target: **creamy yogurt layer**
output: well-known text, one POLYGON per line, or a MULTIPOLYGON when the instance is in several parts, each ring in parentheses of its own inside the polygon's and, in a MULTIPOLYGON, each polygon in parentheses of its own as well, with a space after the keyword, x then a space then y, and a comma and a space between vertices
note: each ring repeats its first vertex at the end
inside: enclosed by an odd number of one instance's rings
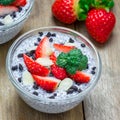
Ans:
MULTIPOLYGON (((79 39, 70 35, 59 32, 51 31, 43 31, 45 32, 40 32, 37 34, 31 37, 26 38, 25 40, 21 42, 21 43, 16 49, 14 52, 11 62, 11 65, 12 73, 18 85, 24 89, 24 90, 29 92, 33 95, 37 96, 41 98, 50 99, 54 99, 61 100, 61 98, 70 98, 78 94, 86 89, 94 80, 96 74, 96 70, 99 68, 96 68, 96 61, 92 52, 91 48, 87 45, 79 40, 79 39), (46 35, 49 39, 50 45, 53 51, 55 52, 56 56, 59 56, 60 52, 53 47, 54 44, 60 44, 69 46, 74 45, 76 48, 81 50, 83 54, 87 56, 88 60, 87 66, 85 70, 82 70, 84 73, 89 75, 90 77, 90 81, 87 83, 80 83, 73 81, 73 85, 67 91, 56 89, 55 91, 51 92, 47 91, 42 88, 34 81, 29 84, 24 84, 23 77, 23 73, 28 70, 26 66, 23 58, 23 54, 25 54, 34 60, 35 60, 35 51, 40 42, 46 35)), ((49 76, 55 77, 50 72, 49 76)))

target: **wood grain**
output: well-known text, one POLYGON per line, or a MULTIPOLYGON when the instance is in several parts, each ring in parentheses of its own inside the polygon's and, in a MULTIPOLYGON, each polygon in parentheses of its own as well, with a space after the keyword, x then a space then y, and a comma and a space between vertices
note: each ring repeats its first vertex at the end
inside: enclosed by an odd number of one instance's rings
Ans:
POLYGON ((88 34, 85 27, 85 23, 83 22, 75 22, 75 24, 70 25, 66 25, 56 20, 52 15, 51 10, 51 6, 54 0, 36 0, 30 17, 19 34, 13 39, 10 41, 4 44, 0 45, 0 120, 119 120, 120 118, 120 94, 119 96, 120 90, 120 69, 119 65, 120 61, 120 57, 119 53, 120 49, 119 45, 120 43, 120 14, 119 16, 120 10, 120 1, 118 0, 114 0, 115 2, 115 6, 113 10, 116 16, 117 21, 116 24, 115 28, 108 42, 104 45, 100 45, 94 42, 88 34), (97 85, 86 98, 84 102, 84 110, 82 109, 83 107, 82 103, 75 108, 67 112, 59 114, 52 115, 39 112, 31 108, 26 104, 20 98, 15 91, 14 87, 12 85, 9 81, 6 73, 5 64, 6 57, 8 50, 11 45, 16 39, 18 37, 25 32, 32 29, 40 27, 44 27, 42 26, 64 26, 68 28, 74 29, 79 32, 81 33, 90 39, 96 47, 100 54, 102 61, 102 73, 101 78, 98 83, 97 85))

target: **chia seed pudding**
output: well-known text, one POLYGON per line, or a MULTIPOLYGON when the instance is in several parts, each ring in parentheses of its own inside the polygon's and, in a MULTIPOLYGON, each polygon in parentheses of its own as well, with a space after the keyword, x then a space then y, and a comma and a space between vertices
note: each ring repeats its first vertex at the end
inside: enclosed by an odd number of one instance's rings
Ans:
POLYGON ((0 12, 0 44, 4 43, 8 41, 14 37, 14 36, 18 34, 18 33, 22 28, 24 23, 27 19, 31 11, 31 9, 33 5, 34 0, 25 0, 26 2, 27 3, 23 6, 5 5, 7 6, 1 5, 0 6, 0 10, 4 12, 0 12))
MULTIPOLYGON (((91 89, 91 86, 95 85, 96 81, 100 75, 99 64, 97 60, 98 58, 96 57, 92 47, 90 43, 86 41, 84 37, 73 31, 65 28, 60 28, 59 26, 56 30, 53 26, 53 28, 43 29, 39 29, 34 32, 29 33, 25 35, 25 37, 22 36, 24 40, 18 41, 16 48, 13 44, 14 49, 11 49, 8 56, 7 61, 7 66, 9 66, 8 71, 9 76, 10 74, 10 80, 12 75, 13 78, 12 83, 16 86, 17 84, 17 90, 20 95, 26 103, 37 110, 44 112, 51 113, 58 113, 66 111, 72 108, 81 102, 88 91, 91 89), (60 80, 59 85, 58 83, 57 88, 52 91, 50 91, 46 90, 39 85, 35 80, 25 83, 23 78, 23 74, 27 71, 29 71, 30 72, 26 66, 26 64, 23 55, 25 54, 31 59, 35 61, 36 60, 35 56, 35 52, 41 42, 45 37, 47 37, 49 41, 51 50, 53 54, 53 51, 55 55, 58 59, 59 55, 64 52, 62 52, 58 50, 54 47, 54 44, 57 44, 65 46, 75 46, 75 48, 81 50, 82 54, 86 56, 87 56, 88 61, 85 69, 80 71, 86 74, 91 78, 88 82, 77 82, 73 80, 68 76, 65 78, 70 78, 72 82, 71 84, 65 84, 68 86, 63 86, 64 90, 60 85, 64 79, 60 80), (23 90, 26 93, 19 92, 19 88, 23 90), (25 93, 28 94, 26 97, 25 93), (10 56, 9 56, 11 53, 12 57, 10 56), (31 97, 29 97, 30 94, 31 97)), ((55 79, 57 78, 53 75, 55 74, 50 71, 51 72, 47 75, 48 79, 50 77, 54 77, 55 79)), ((51 68, 47 66, 49 70, 50 69, 53 69, 51 68)))

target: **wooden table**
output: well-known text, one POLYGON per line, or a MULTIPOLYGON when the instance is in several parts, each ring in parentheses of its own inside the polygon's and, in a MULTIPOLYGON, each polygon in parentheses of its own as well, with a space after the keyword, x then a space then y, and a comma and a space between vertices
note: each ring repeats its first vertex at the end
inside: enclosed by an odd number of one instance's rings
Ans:
POLYGON ((87 37, 91 40, 93 40, 91 38, 86 31, 84 22, 75 22, 74 24, 70 25, 66 25, 61 23, 55 19, 53 17, 51 11, 51 6, 54 0, 36 0, 30 17, 29 19, 24 26, 24 27, 20 33, 12 40, 7 43, 0 45, 0 120, 120 120, 120 66, 119 68, 120 62, 120 52, 119 54, 120 48, 120 0, 114 0, 115 2, 115 6, 112 11, 116 14, 117 22, 114 30, 108 42, 104 45, 97 44, 92 41, 97 48, 100 54, 102 61, 102 67, 103 65, 102 73, 101 77, 97 85, 85 99, 84 101, 75 108, 67 112, 59 114, 54 115, 42 113, 35 110, 31 108, 26 104, 21 99, 16 93, 14 88, 8 79, 5 68, 5 63, 6 57, 8 50, 11 45, 15 40, 18 37, 22 34, 27 31, 38 27, 49 26, 55 25, 56 26, 64 26, 68 28, 74 29, 87 37))

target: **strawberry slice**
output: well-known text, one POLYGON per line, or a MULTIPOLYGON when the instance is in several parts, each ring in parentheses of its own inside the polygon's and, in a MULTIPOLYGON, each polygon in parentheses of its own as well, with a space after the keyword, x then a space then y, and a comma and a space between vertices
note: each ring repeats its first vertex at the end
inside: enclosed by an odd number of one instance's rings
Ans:
POLYGON ((36 62, 26 55, 25 54, 23 55, 24 61, 27 67, 29 72, 33 74, 43 76, 47 76, 49 73, 50 72, 49 69, 43 66, 36 62))
POLYGON ((17 6, 25 6, 27 4, 27 0, 15 0, 12 4, 12 5, 17 6))
POLYGON ((75 82, 82 83, 88 83, 90 80, 90 76, 89 76, 86 74, 80 71, 78 71, 74 74, 69 76, 71 77, 70 78, 74 80, 75 82))
POLYGON ((54 44, 54 46, 53 44, 54 48, 62 52, 66 53, 75 48, 75 46, 68 46, 60 44, 54 44))
POLYGON ((0 16, 7 15, 5 14, 10 14, 10 13, 18 11, 18 8, 14 6, 6 6, 0 5, 0 16))
POLYGON ((50 56, 50 61, 51 59, 53 63, 56 63, 57 57, 55 56, 55 52, 53 52, 50 56))
POLYGON ((54 92, 58 86, 60 82, 60 80, 53 77, 43 77, 35 75, 31 75, 33 76, 33 78, 40 87, 47 91, 54 92))
POLYGON ((51 71, 54 76, 59 79, 62 80, 67 77, 67 74, 65 69, 60 67, 55 64, 54 63, 51 67, 51 71))
POLYGON ((49 41, 49 38, 48 37, 44 37, 40 42, 35 52, 35 55, 36 59, 40 57, 45 57, 49 56, 52 52, 49 41))

